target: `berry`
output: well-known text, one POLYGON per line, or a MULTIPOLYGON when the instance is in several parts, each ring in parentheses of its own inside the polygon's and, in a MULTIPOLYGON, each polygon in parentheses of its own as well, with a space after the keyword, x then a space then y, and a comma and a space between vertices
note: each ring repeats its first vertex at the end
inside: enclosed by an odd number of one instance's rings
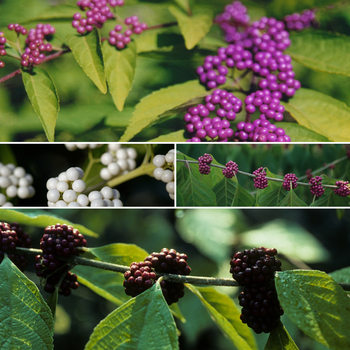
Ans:
POLYGON ((222 171, 223 175, 227 178, 231 178, 237 174, 238 170, 238 166, 235 162, 231 161, 229 161, 229 162, 225 164, 226 168, 222 169, 222 171))
POLYGON ((285 190, 289 191, 292 189, 290 188, 295 189, 297 186, 297 181, 298 179, 295 174, 289 173, 285 175, 283 185, 282 185, 285 190))
POLYGON ((338 196, 346 197, 350 195, 350 188, 349 181, 343 181, 339 180, 341 181, 336 181, 335 185, 339 187, 333 190, 335 194, 340 195, 338 196))
POLYGON ((319 24, 315 16, 316 9, 312 9, 310 10, 304 10, 301 14, 297 13, 294 13, 290 15, 288 15, 284 17, 284 21, 286 25, 286 29, 290 31, 301 31, 307 28, 311 27, 318 28, 319 24))
POLYGON ((154 179, 160 180, 166 184, 166 189, 171 199, 175 199, 174 192, 174 180, 173 165, 175 157, 175 150, 171 148, 166 155, 154 155, 152 162, 156 167, 153 172, 154 179))
POLYGON ((260 167, 252 173, 257 176, 253 179, 254 183, 254 187, 258 188, 259 189, 263 189, 267 187, 268 187, 268 181, 266 178, 266 173, 263 167, 260 167))
POLYGON ((324 188, 323 188, 321 183, 323 179, 322 178, 321 176, 315 176, 315 177, 310 179, 309 182, 311 184, 310 189, 311 194, 317 197, 318 197, 322 196, 324 192, 324 188))
POLYGON ((211 168, 209 165, 213 160, 212 156, 206 153, 204 155, 198 158, 199 172, 202 174, 208 175, 210 173, 211 169, 211 168))

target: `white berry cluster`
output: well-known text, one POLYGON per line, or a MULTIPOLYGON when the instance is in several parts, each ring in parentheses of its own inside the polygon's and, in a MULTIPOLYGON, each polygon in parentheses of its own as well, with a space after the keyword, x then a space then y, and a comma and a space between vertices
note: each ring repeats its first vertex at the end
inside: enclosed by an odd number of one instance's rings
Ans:
POLYGON ((153 175, 155 179, 163 181, 166 185, 166 189, 171 199, 174 199, 174 188, 175 190, 174 181, 174 177, 173 170, 166 168, 173 167, 174 160, 175 154, 175 150, 173 149, 168 151, 167 155, 156 155, 153 159, 153 163, 157 168, 154 170, 153 175))
POLYGON ((120 200, 120 192, 107 186, 98 191, 93 191, 86 195, 82 193, 86 188, 86 184, 82 179, 84 175, 84 171, 78 167, 70 167, 67 171, 60 173, 58 177, 51 178, 47 181, 46 186, 48 190, 47 194, 48 204, 49 207, 86 207, 90 205, 92 207, 105 207, 109 206, 120 207, 124 205, 120 200))
POLYGON ((22 167, 17 167, 13 164, 9 164, 5 165, 0 162, 0 188, 5 189, 6 196, 1 193, 0 196, 0 206, 13 206, 12 202, 7 202, 7 198, 13 198, 17 196, 22 199, 30 198, 35 195, 35 190, 33 186, 33 179, 32 175, 26 173, 25 169, 22 167))
POLYGON ((103 180, 107 181, 113 178, 127 173, 132 170, 136 168, 136 164, 137 152, 134 148, 130 147, 122 147, 122 145, 117 143, 108 144, 108 151, 102 154, 100 160, 105 167, 102 168, 100 172, 100 176, 103 180))
POLYGON ((91 143, 66 143, 65 146, 69 151, 74 151, 78 149, 84 149, 88 148, 93 149, 103 146, 103 144, 91 143))

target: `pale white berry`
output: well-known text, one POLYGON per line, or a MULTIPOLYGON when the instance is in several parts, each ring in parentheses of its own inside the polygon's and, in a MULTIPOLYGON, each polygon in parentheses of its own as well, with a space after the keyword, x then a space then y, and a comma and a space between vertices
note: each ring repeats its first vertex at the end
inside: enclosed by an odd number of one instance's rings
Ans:
POLYGON ((109 199, 103 199, 104 206, 107 207, 113 207, 113 204, 111 200, 109 199))
POLYGON ((6 188, 11 185, 11 183, 10 179, 6 176, 0 176, 0 188, 6 188))
POLYGON ((10 180, 12 185, 18 185, 19 181, 19 179, 15 176, 13 174, 8 177, 10 180))
POLYGON ((7 187, 6 191, 6 195, 11 198, 15 197, 17 194, 17 186, 13 185, 9 185, 11 186, 7 187))
POLYGON ((169 163, 173 163, 174 161, 174 153, 172 152, 168 152, 165 157, 166 162, 169 163))
POLYGON ((155 170, 154 168, 153 174, 154 178, 158 180, 161 180, 162 172, 163 174, 164 170, 163 168, 156 168, 155 170))
POLYGON ((88 206, 89 202, 89 201, 88 197, 84 194, 79 194, 77 198, 77 202, 83 207, 84 207, 88 206))
POLYGON ((13 172, 16 167, 16 165, 11 163, 10 163, 5 166, 9 169, 10 169, 11 173, 13 172))
POLYGON ((118 143, 110 143, 112 144, 108 144, 108 149, 111 151, 116 151, 122 147, 122 145, 118 143))
POLYGON ((32 186, 28 186, 29 194, 28 198, 30 198, 34 196, 35 194, 35 188, 32 186))
POLYGON ((33 183, 33 178, 31 174, 26 174, 25 177, 27 180, 29 185, 32 185, 33 183))
POLYGON ((89 146, 90 149, 93 149, 101 147, 103 144, 95 143, 90 143, 89 146))
POLYGON ((89 193, 88 198, 90 202, 92 202, 97 199, 102 199, 102 195, 100 191, 93 191, 89 193))
POLYGON ((57 202, 59 200, 60 196, 60 192, 55 188, 51 189, 47 192, 47 197, 48 201, 55 202, 57 202))
POLYGON ((137 152, 134 148, 130 147, 126 149, 126 150, 128 157, 128 158, 132 159, 136 159, 137 157, 137 152))
POLYGON ((108 168, 102 168, 100 172, 100 176, 103 180, 107 181, 111 179, 112 177, 111 173, 109 172, 108 168))
POLYGON ((11 175, 12 171, 9 166, 9 164, 7 164, 7 165, 0 168, 0 173, 2 176, 6 176, 6 177, 10 175, 11 175))
POLYGON ((153 163, 156 167, 160 167, 164 166, 165 162, 165 158, 164 155, 156 155, 153 159, 153 163))
POLYGON ((19 177, 18 185, 21 186, 29 186, 29 182, 27 178, 23 177, 21 177, 20 179, 19 177))
POLYGON ((165 169, 161 175, 161 181, 165 182, 166 183, 167 183, 173 180, 174 178, 173 171, 169 170, 168 168, 166 171, 165 169))
POLYGON ((175 182, 171 181, 166 184, 166 189, 169 194, 174 194, 174 186, 175 188, 174 183, 175 182))
POLYGON ((84 175, 84 171, 79 167, 75 167, 75 170, 76 168, 79 172, 79 178, 82 179, 84 175))
POLYGON ((75 181, 72 184, 72 188, 74 191, 79 193, 84 191, 86 187, 86 183, 83 180, 79 179, 75 181))
POLYGON ((118 199, 113 199, 115 200, 112 200, 114 208, 115 207, 123 207, 123 205, 122 201, 118 199))
POLYGON ((130 170, 132 170, 136 168, 136 161, 133 159, 128 159, 126 160, 127 162, 129 171, 130 170))
POLYGON ((59 182, 57 178, 51 178, 47 180, 46 184, 46 188, 49 190, 55 188, 56 188, 57 183, 59 182))
POLYGON ((123 171, 128 170, 128 164, 126 160, 124 159, 119 159, 117 160, 117 164, 120 168, 122 172, 123 171))
POLYGON ((77 198, 77 193, 75 191, 71 190, 66 190, 63 194, 63 200, 67 203, 69 203, 75 201, 77 198))
POLYGON ((80 178, 80 174, 79 171, 74 167, 70 167, 72 168, 69 168, 66 172, 67 179, 70 181, 74 181, 79 179, 80 178))
POLYGON ((95 199, 92 201, 91 202, 90 206, 93 207, 102 207, 106 206, 104 204, 104 200, 100 198, 101 199, 95 199))
POLYGON ((3 206, 6 202, 6 196, 4 194, 0 193, 0 206, 3 206))
POLYGON ((104 187, 103 187, 100 191, 102 195, 103 199, 111 199, 113 196, 113 189, 110 187, 106 186, 104 187))
POLYGON ((174 194, 170 193, 169 192, 169 197, 174 200, 174 196, 175 198, 174 194))
POLYGON ((19 188, 18 186, 17 192, 17 196, 22 199, 28 198, 30 194, 30 191, 28 187, 26 186, 20 186, 19 188))
POLYGON ((111 163, 112 163, 113 159, 113 155, 111 153, 107 152, 103 154, 102 155, 100 159, 100 160, 102 164, 107 166, 108 165, 111 163))
POLYGON ((62 193, 68 190, 69 188, 69 186, 67 182, 63 181, 59 181, 56 185, 57 190, 61 192, 62 193))
POLYGON ((76 146, 78 149, 85 149, 89 147, 89 144, 83 143, 77 143, 76 146))
POLYGON ((66 175, 66 172, 61 172, 58 177, 58 180, 61 181, 68 181, 68 179, 66 175))
POLYGON ((67 203, 65 201, 61 200, 60 200, 56 202, 55 205, 57 207, 67 207, 67 203))
POLYGON ((68 207, 81 207, 81 206, 78 202, 74 201, 72 203, 71 201, 68 205, 68 207))
POLYGON ((77 148, 76 144, 72 143, 66 143, 65 146, 67 150, 72 151, 76 150, 77 148))
POLYGON ((49 201, 47 203, 49 208, 50 207, 55 207, 55 204, 57 203, 49 201))
POLYGON ((25 176, 26 174, 26 172, 24 168, 22 167, 16 167, 13 171, 13 176, 14 174, 17 178, 21 178, 25 176))
POLYGON ((112 198, 117 199, 121 198, 120 197, 120 192, 118 191, 119 190, 113 189, 113 194, 112 198))
POLYGON ((120 159, 124 160, 128 158, 128 155, 126 149, 122 148, 120 150, 119 148, 116 152, 116 158, 119 160, 120 159))
POLYGON ((2 206, 5 207, 13 207, 13 204, 11 202, 7 202, 2 206))
POLYGON ((114 176, 118 175, 121 169, 120 168, 118 164, 114 162, 113 162, 109 164, 108 164, 107 168, 109 172, 112 176, 114 176))

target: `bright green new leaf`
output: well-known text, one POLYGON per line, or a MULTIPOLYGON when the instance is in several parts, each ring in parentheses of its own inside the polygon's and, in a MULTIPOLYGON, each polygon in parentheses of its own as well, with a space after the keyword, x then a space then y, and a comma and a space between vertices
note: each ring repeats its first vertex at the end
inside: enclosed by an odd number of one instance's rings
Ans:
POLYGON ((101 92, 105 94, 107 90, 106 80, 104 70, 100 36, 98 30, 94 29, 93 31, 85 35, 81 35, 77 34, 67 36, 66 39, 71 50, 75 58, 78 63, 82 68, 87 76, 91 79, 101 92))
POLYGON ((105 73, 107 78, 108 86, 114 102, 118 110, 122 111, 124 107, 125 101, 132 87, 136 69, 136 65, 137 51, 135 42, 130 42, 127 47, 121 50, 117 50, 116 47, 110 45, 107 40, 103 42, 102 48, 105 65, 105 73))
POLYGON ((179 130, 175 132, 174 132, 164 135, 163 135, 148 141, 151 142, 185 142, 186 140, 186 138, 184 136, 184 130, 179 130))
POLYGON ((136 109, 124 134, 119 141, 124 142, 128 141, 145 128, 161 120, 160 116, 167 111, 185 103, 189 100, 205 93, 205 88, 200 84, 198 80, 193 80, 183 83, 167 87, 151 93, 145 97, 136 105, 136 109))
POLYGON ((92 231, 84 226, 80 224, 76 224, 62 217, 55 215, 51 213, 39 210, 26 210, 22 212, 18 210, 8 209, 0 209, 0 220, 11 223, 14 222, 31 226, 44 227, 51 225, 54 225, 58 223, 65 223, 72 226, 80 231, 82 234, 95 237, 98 237, 98 234, 92 231))
POLYGON ((169 10, 176 19, 178 23, 181 33, 184 37, 186 48, 189 50, 193 49, 196 45, 209 31, 213 23, 213 13, 210 11, 195 12, 191 17, 178 8, 174 6, 170 6, 169 10))
POLYGON ((300 88, 288 103, 283 103, 286 109, 297 121, 301 125, 309 129, 326 137, 330 140, 339 142, 346 141, 350 141, 349 124, 350 126, 350 109, 346 104, 326 95, 316 91, 304 88, 300 88))
POLYGON ((292 142, 329 142, 330 140, 326 137, 313 131, 309 129, 304 126, 294 123, 279 122, 274 124, 276 125, 276 126, 284 129, 287 135, 291 138, 292 142))
POLYGON ((187 13, 189 13, 191 10, 189 3, 189 1, 187 0, 174 0, 175 3, 187 13))
POLYGON ((59 109, 59 97, 55 86, 49 74, 43 69, 35 67, 33 69, 29 70, 23 68, 21 69, 24 86, 30 101, 43 126, 47 138, 50 142, 54 142, 55 127, 59 109))
POLYGON ((220 329, 234 345, 238 349, 242 350, 257 349, 257 347, 253 335, 246 325, 242 324, 239 318, 239 312, 232 300, 228 297, 219 293, 212 288, 201 287, 203 288, 198 288, 186 283, 186 287, 194 293, 201 301, 213 319, 220 329))
POLYGON ((350 320, 350 300, 339 285, 329 276, 325 272, 314 270, 291 270, 293 271, 277 272, 275 280, 279 300, 284 311, 287 315, 306 335, 333 350, 342 350, 350 348, 349 324, 350 320))
POLYGON ((350 267, 348 267, 338 270, 335 271, 329 274, 337 283, 350 283, 350 267))
POLYGON ((267 342, 265 346, 264 350, 298 350, 298 347, 290 336, 286 329, 280 321, 278 327, 272 330, 270 334, 267 342))
POLYGON ((350 76, 350 63, 348 59, 350 52, 350 37, 336 33, 332 33, 318 30, 316 31, 308 31, 292 35, 291 38, 292 45, 288 48, 287 53, 296 61, 312 69, 333 74, 338 74, 350 76))
POLYGON ((53 349, 53 329, 54 323, 50 308, 48 307, 35 284, 31 281, 6 257, 5 257, 0 266, 0 274, 1 278, 0 287, 0 349, 5 350, 22 349, 24 350, 29 349, 44 350, 53 349))
POLYGON ((163 295, 158 281, 153 287, 145 291, 135 298, 134 297, 111 313, 95 327, 84 350, 102 350, 107 349, 112 350, 116 349, 133 350, 174 350, 179 349, 176 325, 163 295))

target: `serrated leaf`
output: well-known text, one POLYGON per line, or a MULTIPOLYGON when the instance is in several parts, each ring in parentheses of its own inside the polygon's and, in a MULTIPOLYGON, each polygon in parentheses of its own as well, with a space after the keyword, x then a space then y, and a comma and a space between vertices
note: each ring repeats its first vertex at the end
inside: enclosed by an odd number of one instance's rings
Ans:
POLYGON ((127 142, 145 128, 152 125, 161 120, 159 117, 165 112, 185 103, 189 100, 205 93, 205 89, 197 80, 193 80, 181 84, 177 84, 169 87, 158 90, 145 97, 138 103, 128 126, 123 136, 121 137, 120 142, 127 142))
POLYGON ((23 68, 21 69, 24 86, 30 101, 43 126, 47 138, 50 142, 54 142, 54 137, 56 122, 58 117, 59 105, 59 99, 57 90, 49 74, 43 69, 35 67, 33 69, 29 70, 23 68))
POLYGON ((341 350, 350 348, 350 339, 348 330, 348 326, 350 321, 350 300, 339 285, 329 276, 325 272, 314 270, 292 270, 294 271, 277 272, 275 282, 279 300, 284 311, 287 315, 306 335, 333 350, 341 350))
POLYGON ((82 234, 95 237, 98 237, 98 234, 92 231, 84 226, 80 224, 76 224, 64 218, 54 214, 47 212, 39 210, 31 210, 25 209, 23 213, 19 210, 7 209, 0 209, 0 220, 11 223, 14 222, 31 226, 41 227, 45 227, 50 225, 54 225, 58 223, 65 223, 72 226, 80 231, 82 234))
POLYGON ((335 271, 329 274, 337 283, 350 283, 350 267, 346 267, 335 271))
POLYGON ((286 109, 297 121, 301 125, 328 138, 329 140, 339 142, 346 141, 350 141, 350 133, 347 131, 350 124, 350 109, 346 104, 319 92, 310 89, 300 88, 288 103, 283 103, 286 109))
POLYGON ((158 282, 152 287, 135 298, 133 298, 111 313, 95 327, 84 350, 120 349, 137 350, 157 350, 161 349, 166 350, 175 350, 179 349, 176 327, 174 320, 163 296, 161 288, 158 282))
POLYGON ((185 142, 186 140, 186 138, 184 136, 184 130, 179 130, 175 132, 174 132, 164 135, 158 137, 151 140, 148 141, 150 142, 185 142))
POLYGON ((288 48, 287 53, 296 61, 312 69, 333 74, 338 74, 350 76, 350 61, 347 59, 350 53, 350 37, 344 35, 317 30, 318 31, 308 31, 292 35, 291 38, 292 45, 288 48))
POLYGON ((228 297, 217 292, 212 288, 198 288, 186 283, 186 287, 192 291, 201 301, 215 322, 221 330, 228 338, 233 343, 236 348, 242 350, 257 349, 254 339, 248 327, 241 323, 239 316, 232 301, 228 300, 228 297), (225 305, 228 303, 226 311, 224 305, 221 305, 223 299, 226 301, 225 305), (237 314, 236 319, 229 314, 229 310, 233 311, 233 315, 237 314), (204 295, 200 294, 203 290, 204 295), (209 289, 208 293, 205 289, 209 289), (228 320, 225 316, 229 316, 228 320), (205 299, 208 298, 208 301, 205 299))
POLYGON ((102 45, 103 54, 105 65, 105 73, 107 78, 108 86, 114 102, 118 110, 122 111, 124 107, 125 101, 132 87, 134 79, 136 68, 137 51, 135 42, 130 42, 124 50, 117 50, 116 47, 110 45, 106 39, 102 45))
POLYGON ((33 349, 44 350, 53 349, 53 328, 54 324, 52 315, 50 309, 43 299, 36 285, 31 281, 6 257, 5 257, 0 266, 0 273, 1 277, 0 288, 0 327, 1 331, 0 342, 0 348, 4 350, 23 349, 33 349))
POLYGON ((307 128, 307 127, 294 123, 278 122, 280 123, 275 123, 277 127, 283 128, 288 136, 290 136, 292 142, 330 142, 330 140, 326 137, 307 128))
POLYGON ((286 196, 281 202, 279 202, 277 206, 280 207, 293 207, 308 206, 307 204, 298 197, 293 189, 291 189, 286 196))
POLYGON ((264 350, 298 350, 298 347, 290 336, 286 329, 280 321, 278 327, 273 329, 270 334, 267 342, 265 346, 264 350))
POLYGON ((193 49, 196 45, 209 31, 213 23, 213 13, 207 9, 207 11, 195 12, 193 15, 189 16, 178 8, 174 6, 170 6, 169 10, 176 19, 178 23, 181 33, 184 37, 186 48, 189 50, 193 49))
POLYGON ((105 94, 107 91, 106 79, 105 77, 102 53, 100 36, 98 31, 95 28, 94 30, 85 35, 73 34, 75 35, 67 35, 66 39, 71 50, 75 58, 78 63, 82 68, 87 76, 91 79, 101 92, 105 94))

